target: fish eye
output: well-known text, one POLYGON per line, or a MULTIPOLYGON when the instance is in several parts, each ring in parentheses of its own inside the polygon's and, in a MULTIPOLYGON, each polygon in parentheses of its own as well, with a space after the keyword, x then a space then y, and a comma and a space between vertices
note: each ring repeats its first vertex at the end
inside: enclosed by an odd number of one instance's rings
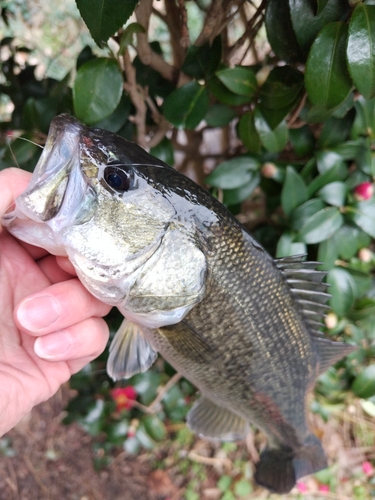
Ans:
POLYGON ((119 192, 123 192, 127 191, 132 188, 133 179, 131 173, 132 172, 127 172, 121 168, 109 166, 105 168, 104 174, 104 178, 106 182, 110 187, 119 192))

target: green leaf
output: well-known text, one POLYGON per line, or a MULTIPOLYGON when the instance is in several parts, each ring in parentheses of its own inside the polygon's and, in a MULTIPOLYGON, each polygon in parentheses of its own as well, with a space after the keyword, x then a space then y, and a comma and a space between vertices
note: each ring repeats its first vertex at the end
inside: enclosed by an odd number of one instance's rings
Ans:
MULTIPOLYGON (((291 226, 294 230, 299 231, 307 221, 312 216, 319 211, 323 209, 326 205, 321 199, 317 198, 313 198, 303 203, 292 211, 291 216, 291 226)), ((306 189, 305 185, 303 189, 306 189)))
POLYGON ((166 429, 164 424, 157 415, 147 415, 143 420, 146 432, 148 433, 150 437, 156 441, 160 441, 166 438, 166 429))
POLYGON ((375 395, 375 364, 372 364, 363 369, 354 381, 351 388, 355 395, 359 397, 364 399, 369 398, 375 395))
POLYGON ((291 21, 299 46, 304 54, 306 56, 315 38, 321 29, 328 23, 336 21, 344 21, 349 13, 349 4, 340 0, 328 0, 324 6, 321 3, 317 12, 315 11, 316 7, 315 3, 310 0, 289 0, 291 15, 291 21))
POLYGON ((340 228, 343 223, 343 217, 338 208, 334 207, 329 207, 321 210, 308 219, 299 232, 298 236, 300 240, 306 243, 311 244, 319 243, 324 240, 330 237, 340 228))
POLYGON ((352 129, 352 137, 355 139, 361 136, 368 136, 374 139, 375 137, 375 98, 370 99, 372 100, 367 100, 361 95, 355 103, 356 115, 352 129))
POLYGON ((244 478, 240 479, 235 483, 234 488, 234 493, 239 497, 244 497, 250 494, 253 490, 251 483, 248 480, 244 478))
POLYGON ((307 188, 303 179, 294 169, 293 167, 289 166, 287 167, 286 176, 281 195, 281 201, 283 209, 287 217, 292 213, 294 209, 303 203, 308 199, 307 188))
POLYGON ((266 5, 265 22, 268 40, 275 54, 282 60, 289 62, 294 62, 302 59, 303 58, 292 26, 290 9, 287 1, 280 2, 280 0, 268 0, 266 5))
POLYGON ((254 119, 255 127, 259 135, 261 141, 266 150, 273 153, 281 151, 285 146, 288 140, 288 130, 287 125, 285 121, 281 122, 273 131, 263 116, 259 108, 256 108, 254 112, 254 119))
POLYGON ((314 135, 307 124, 299 128, 293 129, 289 129, 289 138, 291 143, 294 150, 297 155, 302 157, 311 154, 314 149, 315 144, 315 140, 314 135))
POLYGON ((320 189, 327 184, 339 180, 344 180, 348 174, 346 165, 343 162, 339 161, 331 167, 331 168, 315 178, 309 183, 308 188, 308 196, 311 197, 320 189))
POLYGON ((250 181, 240 187, 233 189, 228 189, 224 190, 223 195, 223 203, 227 206, 233 206, 243 202, 244 201, 249 198, 260 182, 260 177, 259 173, 252 172, 252 177, 250 181))
POLYGON ((116 133, 124 126, 130 114, 132 104, 128 95, 123 94, 118 105, 115 110, 111 115, 104 119, 98 122, 92 124, 93 127, 97 127, 111 132, 116 133))
POLYGON ((243 144, 249 152, 254 153, 259 153, 261 148, 260 138, 257 131, 255 127, 254 116, 254 112, 250 111, 241 116, 238 125, 238 134, 243 144))
POLYGON ((214 104, 209 108, 207 113, 205 117, 205 120, 208 126, 213 127, 224 127, 230 123, 230 121, 234 119, 237 115, 236 111, 229 107, 222 104, 214 104))
POLYGON ((128 0, 121 2, 110 0, 75 0, 81 15, 89 30, 92 37, 99 46, 122 27, 130 17, 139 1, 137 0, 128 0))
POLYGON ((330 183, 326 184, 322 189, 318 191, 317 195, 324 201, 328 204, 339 207, 344 206, 348 190, 346 184, 342 182, 337 181, 330 183))
POLYGON ((107 58, 98 58, 89 61, 82 65, 77 73, 73 88, 73 99, 75 111, 77 118, 89 125, 104 119, 113 113, 120 101, 123 88, 123 83, 122 74, 118 64, 115 60, 107 58))
POLYGON ((371 199, 366 201, 360 202, 353 206, 346 207, 346 215, 359 227, 366 233, 375 239, 375 200, 371 199))
POLYGON ((121 36, 120 43, 120 47, 118 53, 119 55, 123 55, 125 51, 126 48, 133 43, 133 38, 135 33, 145 33, 146 31, 144 27, 140 24, 135 22, 128 25, 123 32, 121 36))
POLYGON ((293 105, 300 94, 304 83, 304 78, 302 73, 298 70, 290 66, 286 66, 276 67, 272 69, 266 81, 262 86, 260 92, 260 102, 263 107, 274 109, 281 109, 293 105))
POLYGON ((173 145, 170 139, 164 137, 160 143, 156 146, 150 149, 150 154, 170 165, 174 165, 174 152, 173 145))
POLYGON ((353 123, 354 117, 354 113, 348 113, 344 118, 340 118, 332 117, 325 121, 321 132, 318 141, 318 148, 327 148, 341 144, 348 136, 350 132, 353 123))
POLYGON ((348 37, 347 54, 348 68, 354 83, 359 91, 365 98, 369 99, 375 96, 375 6, 365 5, 361 3, 356 5, 350 20, 348 37))
POLYGON ((219 165, 206 179, 206 181, 209 185, 223 189, 234 189, 242 186, 252 180, 254 171, 260 167, 260 163, 258 159, 247 156, 240 156, 224 162, 219 165))
POLYGON ((355 297, 356 285, 350 273, 344 269, 336 267, 329 272, 327 276, 327 281, 330 285, 329 293, 331 294, 330 305, 334 312, 340 316, 345 315, 352 305, 355 297))
POLYGON ((317 260, 323 264, 319 267, 324 270, 331 270, 335 263, 338 258, 338 251, 339 251, 336 240, 335 240, 334 236, 321 242, 318 249, 318 255, 317 260))
POLYGON ((191 45, 188 49, 186 56, 181 68, 181 71, 197 80, 211 77, 216 70, 220 62, 222 53, 221 36, 217 36, 212 43, 207 43, 201 46, 191 45))
POLYGON ((344 102, 351 90, 352 85, 351 80, 346 67, 346 53, 347 25, 341 22, 336 22, 325 25, 315 40, 312 46, 308 57, 305 74, 305 84, 310 102, 314 105, 326 108, 327 110, 335 108, 344 102))
POLYGON ((190 129, 194 129, 205 116, 209 105, 207 88, 195 81, 192 81, 173 91, 165 100, 162 107, 164 115, 175 127, 182 127, 190 129))
POLYGON ((217 100, 224 104, 231 106, 238 106, 249 102, 248 96, 244 96, 236 94, 232 92, 215 76, 208 80, 208 87, 210 91, 214 96, 217 100))
POLYGON ((289 232, 285 232, 280 238, 277 245, 276 256, 281 257, 301 254, 305 254, 307 252, 306 245, 302 242, 294 242, 295 233, 289 232))
POLYGON ((329 151, 318 151, 316 154, 317 165, 320 175, 324 173, 339 165, 345 165, 345 164, 341 156, 335 152, 329 151))
POLYGON ((234 93, 239 95, 248 97, 250 101, 254 94, 257 89, 257 81, 255 75, 253 71, 247 68, 243 67, 236 67, 234 68, 228 68, 222 69, 216 72, 217 77, 228 89, 234 93))
POLYGON ((366 247, 370 244, 370 240, 369 236, 357 227, 345 224, 337 231, 333 237, 337 245, 338 249, 338 253, 341 258, 348 260, 354 256, 360 248, 366 247))

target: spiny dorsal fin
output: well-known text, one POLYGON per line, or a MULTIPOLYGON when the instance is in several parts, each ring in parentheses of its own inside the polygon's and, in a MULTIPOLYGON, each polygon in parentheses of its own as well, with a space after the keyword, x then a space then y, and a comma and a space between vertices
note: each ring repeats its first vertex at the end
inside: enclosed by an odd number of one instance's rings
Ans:
POLYGON ((328 285, 321 282, 327 273, 323 271, 317 271, 316 267, 322 263, 316 262, 309 262, 303 261, 307 254, 298 255, 276 259, 275 263, 282 273, 290 287, 292 293, 296 301, 300 307, 313 335, 321 336, 320 330, 325 311, 330 308, 326 304, 331 295, 326 292, 328 285))
POLYGON ((141 326, 130 321, 125 318, 115 335, 109 348, 110 354, 107 363, 107 374, 114 380, 118 380, 122 378, 128 379, 137 373, 143 372, 149 369, 156 359, 157 355, 145 336, 141 326))
POLYGON ((205 437, 213 439, 218 439, 228 441, 240 440, 245 438, 249 431, 249 426, 246 420, 227 409, 219 406, 214 403, 206 397, 202 397, 197 400, 187 417, 187 424, 193 431, 205 437))
POLYGON ((328 339, 320 338, 315 338, 314 341, 318 354, 319 362, 318 366, 318 370, 317 377, 323 373, 330 367, 338 361, 352 352, 357 349, 355 346, 345 343, 339 342, 335 342, 328 339))

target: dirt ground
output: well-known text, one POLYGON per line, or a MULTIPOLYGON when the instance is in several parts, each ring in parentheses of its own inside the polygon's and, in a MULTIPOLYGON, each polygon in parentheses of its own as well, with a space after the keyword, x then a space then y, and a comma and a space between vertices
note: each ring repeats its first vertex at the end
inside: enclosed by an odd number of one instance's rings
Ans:
POLYGON ((1 440, 3 449, 0 458, 0 500, 159 500, 165 499, 178 500, 180 495, 177 488, 164 471, 153 471, 145 456, 140 455, 132 459, 120 452, 111 465, 98 473, 93 466, 92 438, 75 424, 65 426, 60 422, 64 416, 64 408, 69 397, 69 388, 64 388, 53 398, 37 407, 1 440))

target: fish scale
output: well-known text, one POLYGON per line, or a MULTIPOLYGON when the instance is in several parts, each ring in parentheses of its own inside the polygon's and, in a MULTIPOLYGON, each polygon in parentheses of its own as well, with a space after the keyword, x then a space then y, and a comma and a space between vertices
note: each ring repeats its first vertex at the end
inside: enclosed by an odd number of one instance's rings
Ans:
POLYGON ((322 280, 326 273, 316 270, 318 263, 304 261, 304 255, 273 260, 228 210, 206 191, 184 176, 132 143, 110 132, 86 127, 70 116, 62 115, 53 119, 45 148, 26 191, 17 198, 15 210, 6 214, 2 222, 13 235, 29 243, 43 247, 52 254, 68 256, 84 286, 99 299, 118 308, 125 318, 111 343, 107 370, 112 379, 128 378, 149 368, 160 352, 169 363, 199 388, 200 395, 187 417, 188 425, 199 434, 213 439, 232 440, 245 438, 252 422, 268 436, 268 446, 261 454, 255 470, 255 481, 276 493, 288 493, 299 478, 318 471, 328 465, 320 442, 310 431, 306 422, 306 398, 317 377, 336 361, 353 350, 352 346, 324 339, 319 329, 329 296, 322 280))

